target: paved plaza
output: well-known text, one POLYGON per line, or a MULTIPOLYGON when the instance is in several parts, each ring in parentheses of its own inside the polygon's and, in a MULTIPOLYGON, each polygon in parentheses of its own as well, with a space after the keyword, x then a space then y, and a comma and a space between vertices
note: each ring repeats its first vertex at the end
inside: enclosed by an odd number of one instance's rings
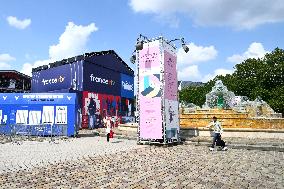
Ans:
POLYGON ((183 145, 166 147, 142 145, 136 145, 136 141, 132 140, 118 139, 114 139, 108 144, 105 138, 97 136, 95 137, 88 137, 76 138, 65 140, 60 140, 55 143, 32 141, 25 141, 19 145, 11 143, 0 144, 0 188, 118 188, 219 188, 284 188, 284 153, 273 151, 263 151, 239 149, 230 149, 227 151, 209 151, 206 146, 183 145))

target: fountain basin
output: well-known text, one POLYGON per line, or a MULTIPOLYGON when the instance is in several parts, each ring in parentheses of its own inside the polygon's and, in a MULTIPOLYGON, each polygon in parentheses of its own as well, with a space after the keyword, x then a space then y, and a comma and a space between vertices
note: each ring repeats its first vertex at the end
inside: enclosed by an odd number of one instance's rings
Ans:
POLYGON ((212 120, 213 115, 214 116, 218 117, 217 118, 221 123, 223 128, 243 128, 266 129, 284 129, 284 119, 282 118, 276 118, 254 117, 249 117, 249 113, 239 113, 232 110, 224 110, 212 109, 214 110, 202 111, 197 111, 194 113, 184 113, 180 114, 180 125, 182 129, 185 128, 193 128, 204 127, 208 125, 212 120))

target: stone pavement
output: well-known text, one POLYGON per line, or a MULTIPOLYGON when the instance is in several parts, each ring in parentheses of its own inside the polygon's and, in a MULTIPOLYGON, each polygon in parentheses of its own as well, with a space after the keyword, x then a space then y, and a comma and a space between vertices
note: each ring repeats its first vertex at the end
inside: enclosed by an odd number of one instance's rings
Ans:
MULTIPOLYGON (((257 138, 235 137, 225 137, 224 140, 229 148, 240 149, 258 150, 271 151, 277 151, 284 152, 284 137, 283 139, 275 138, 269 138, 265 139, 261 138, 257 138)), ((212 142, 212 137, 204 137, 198 136, 196 137, 192 137, 182 138, 182 140, 186 143, 184 144, 197 145, 210 146, 212 142)), ((137 132, 129 131, 125 131, 115 128, 114 134, 115 133, 116 138, 121 138, 133 140, 137 140, 137 132)), ((94 134, 102 136, 105 136, 105 130, 103 129, 97 129, 92 131, 90 130, 85 130, 84 132, 90 134, 94 136, 94 134)))
MULTIPOLYGON (((284 188, 284 179, 283 175, 284 165, 284 153, 273 151, 263 151, 239 149, 230 149, 227 151, 209 151, 206 146, 181 145, 168 147, 141 145, 139 146, 134 143, 136 141, 114 139, 112 143, 106 144, 105 138, 95 137, 87 137, 96 139, 98 144, 90 145, 85 143, 87 139, 83 138, 71 139, 75 142, 59 142, 57 145, 49 144, 51 147, 45 153, 46 156, 56 156, 61 153, 56 161, 49 161, 44 165, 40 165, 30 169, 18 169, 6 170, 0 173, 0 188, 113 188, 219 188, 284 188), (101 153, 92 153, 88 154, 85 146, 92 146, 92 152, 97 151, 105 151, 101 153), (75 149, 75 154, 74 158, 67 158, 68 154, 72 154, 75 149)), ((42 148, 47 146, 36 147, 40 144, 32 144, 36 146, 27 146, 23 143, 15 148, 11 145, 10 151, 21 150, 23 157, 9 156, 11 158, 20 158, 27 159, 26 164, 32 162, 35 158, 44 159, 42 148), (38 152, 43 155, 33 158, 29 153, 35 154, 38 152)), ((3 152, 3 145, 0 145, 1 153, 1 161, 3 157, 2 153, 11 153, 7 147, 3 152)))
MULTIPOLYGON (((223 139, 226 143, 226 144, 229 148, 240 149, 256 150, 271 151, 275 151, 284 152, 284 139, 277 139, 269 138, 271 139, 251 138, 239 138, 233 137, 231 138, 223 138, 223 139)), ((210 146, 212 143, 212 137, 203 137, 197 136, 199 137, 194 137, 190 138, 185 141, 186 144, 201 145, 210 146)))
POLYGON ((96 137, 71 138, 63 140, 57 140, 51 143, 49 138, 42 138, 41 137, 42 141, 23 141, 19 144, 10 142, 8 143, 0 144, 0 174, 7 172, 12 172, 25 169, 28 170, 32 169, 36 167, 40 167, 51 164, 60 162, 73 161, 89 156, 103 155, 142 147, 136 145, 136 141, 130 140, 132 141, 124 140, 114 139, 109 143, 107 143, 106 138, 100 137, 96 137))

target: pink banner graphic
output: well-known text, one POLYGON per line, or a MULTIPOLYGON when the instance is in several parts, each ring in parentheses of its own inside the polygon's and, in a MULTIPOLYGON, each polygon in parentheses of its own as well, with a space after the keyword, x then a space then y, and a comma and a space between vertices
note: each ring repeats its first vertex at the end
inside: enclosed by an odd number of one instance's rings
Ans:
POLYGON ((154 69, 152 68, 160 68, 160 50, 158 46, 156 47, 146 48, 142 49, 139 53, 139 66, 140 72, 146 71, 150 71, 154 69))
POLYGON ((177 80, 176 61, 176 56, 174 56, 170 53, 166 51, 164 51, 164 55, 165 73, 165 99, 172 100, 177 100, 177 86, 178 82, 177 80))
POLYGON ((147 139, 162 139, 162 124, 161 105, 161 100, 159 97, 153 98, 149 98, 141 96, 140 99, 140 138, 147 139))
POLYGON ((157 47, 145 48, 139 52, 139 88, 140 110, 140 138, 147 139, 162 139, 162 126, 161 103, 161 91, 160 71, 161 67, 160 56, 160 50, 158 45, 157 47))

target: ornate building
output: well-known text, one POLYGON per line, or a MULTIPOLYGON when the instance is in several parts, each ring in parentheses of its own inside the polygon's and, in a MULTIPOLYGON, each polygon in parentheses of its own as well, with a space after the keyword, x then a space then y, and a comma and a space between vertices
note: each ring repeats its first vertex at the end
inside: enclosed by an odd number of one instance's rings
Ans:
POLYGON ((0 93, 26 93, 30 92, 31 88, 31 77, 14 70, 0 70, 0 93))

